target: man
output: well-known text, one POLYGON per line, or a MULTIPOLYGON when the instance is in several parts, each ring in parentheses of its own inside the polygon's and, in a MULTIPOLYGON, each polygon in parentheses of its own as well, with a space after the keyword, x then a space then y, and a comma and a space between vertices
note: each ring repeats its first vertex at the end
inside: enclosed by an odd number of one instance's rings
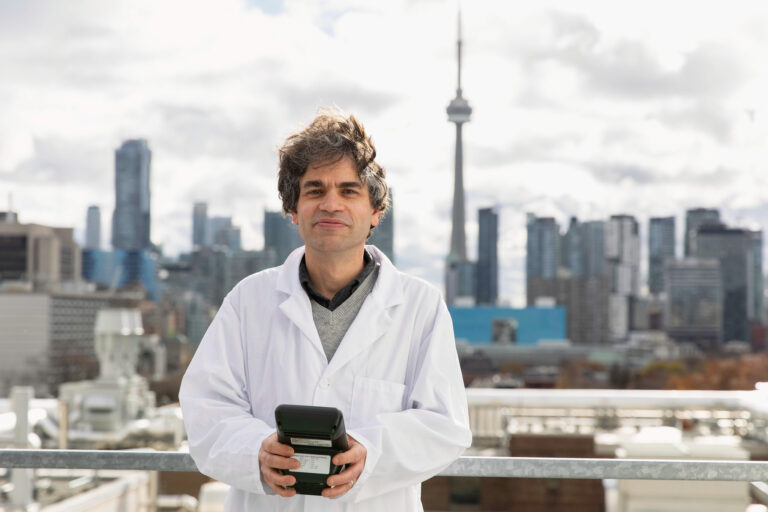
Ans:
POLYGON ((179 394, 192 456, 201 472, 233 486, 225 502, 227 511, 274 510, 340 510, 387 511, 421 510, 420 483, 444 469, 471 444, 466 401, 449 313, 436 288, 398 271, 380 250, 364 243, 387 210, 388 192, 384 169, 375 162, 376 149, 357 119, 334 112, 322 112, 308 127, 289 137, 281 148, 278 187, 284 211, 290 215, 306 245, 292 252, 282 266, 254 274, 240 282, 226 297, 200 345, 184 377, 179 394), (277 470, 299 468, 291 447, 278 443, 273 410, 282 403, 337 407, 344 413, 350 449, 333 457, 334 464, 347 464, 343 473, 329 477, 322 496, 296 495, 291 487, 296 477, 277 470))

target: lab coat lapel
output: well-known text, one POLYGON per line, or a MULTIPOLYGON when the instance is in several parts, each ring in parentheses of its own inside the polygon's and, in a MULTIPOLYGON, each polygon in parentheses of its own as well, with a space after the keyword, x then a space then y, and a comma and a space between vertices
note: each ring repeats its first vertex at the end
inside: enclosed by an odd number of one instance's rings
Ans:
POLYGON ((344 336, 326 371, 326 376, 331 374, 340 369, 359 354, 366 350, 392 328, 392 308, 401 303, 403 299, 402 286, 396 269, 386 257, 379 250, 372 246, 367 246, 368 250, 380 265, 376 284, 344 336))
POLYGON ((309 298, 299 282, 298 273, 298 268, 304 253, 304 247, 302 246, 291 253, 279 270, 279 274, 276 285, 277 290, 286 294, 286 299, 280 303, 279 308, 286 317, 303 333, 305 337, 315 348, 325 360, 325 355, 312 315, 309 298))

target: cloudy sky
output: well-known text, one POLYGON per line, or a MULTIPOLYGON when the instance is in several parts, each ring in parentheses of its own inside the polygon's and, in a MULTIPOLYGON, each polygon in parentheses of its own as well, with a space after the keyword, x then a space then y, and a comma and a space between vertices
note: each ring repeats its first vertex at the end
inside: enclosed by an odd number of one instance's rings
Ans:
MULTIPOLYGON (((276 145, 324 105, 336 105, 360 117, 373 137, 396 194, 395 245, 397 265, 442 287, 443 260, 449 246, 454 132, 444 111, 455 92, 456 1, 296 1, 192 0, 70 1, 4 0, 0 2, 0 210, 6 209, 9 193, 22 221, 74 227, 82 234, 88 204, 100 205, 106 241, 114 203, 114 151, 124 139, 144 137, 152 148, 152 239, 172 255, 190 250, 192 202, 207 201, 211 215, 231 215, 242 228, 245 248, 261 249, 263 210, 280 208, 276 192, 276 145)), ((563 226, 572 214, 585 221, 625 212, 638 216, 645 239, 649 216, 677 215, 679 237, 684 209, 697 206, 719 207, 727 223, 760 229, 768 224, 768 10, 764 1, 715 2, 489 1, 464 2, 464 92, 475 112, 465 131, 468 252, 476 253, 476 209, 496 204, 500 212, 501 296, 516 305, 524 302, 525 212, 556 216, 563 226)))

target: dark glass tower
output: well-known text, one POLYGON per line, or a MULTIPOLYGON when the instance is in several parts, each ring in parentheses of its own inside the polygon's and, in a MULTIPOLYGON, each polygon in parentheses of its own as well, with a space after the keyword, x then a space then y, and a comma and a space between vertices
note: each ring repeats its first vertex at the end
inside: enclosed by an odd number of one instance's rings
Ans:
POLYGON ((498 214, 495 208, 483 208, 478 211, 478 226, 479 230, 478 241, 477 280, 476 304, 488 304, 493 305, 497 302, 498 296, 498 214))
POLYGON ((656 294, 661 293, 664 289, 664 276, 665 262, 675 257, 675 217, 655 217, 650 219, 649 232, 649 289, 651 293, 656 294))

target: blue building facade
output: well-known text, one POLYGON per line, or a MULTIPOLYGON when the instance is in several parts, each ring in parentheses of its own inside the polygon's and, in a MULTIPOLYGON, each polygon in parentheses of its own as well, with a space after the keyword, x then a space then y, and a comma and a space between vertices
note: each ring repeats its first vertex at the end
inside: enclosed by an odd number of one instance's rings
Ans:
POLYGON ((87 249, 82 251, 82 276, 84 280, 95 283, 103 287, 119 289, 133 282, 140 282, 147 292, 150 299, 154 301, 159 300, 161 292, 157 276, 157 267, 155 258, 147 251, 142 250, 136 251, 119 250, 111 251, 93 250, 87 249))
POLYGON ((517 329, 516 344, 521 345, 534 345, 541 340, 566 339, 566 311, 564 307, 539 308, 535 307, 521 308, 512 308, 485 306, 477 307, 448 307, 451 315, 456 339, 463 339, 472 344, 479 344, 490 343, 493 338, 493 324, 495 320, 514 319, 517 323, 517 329))

